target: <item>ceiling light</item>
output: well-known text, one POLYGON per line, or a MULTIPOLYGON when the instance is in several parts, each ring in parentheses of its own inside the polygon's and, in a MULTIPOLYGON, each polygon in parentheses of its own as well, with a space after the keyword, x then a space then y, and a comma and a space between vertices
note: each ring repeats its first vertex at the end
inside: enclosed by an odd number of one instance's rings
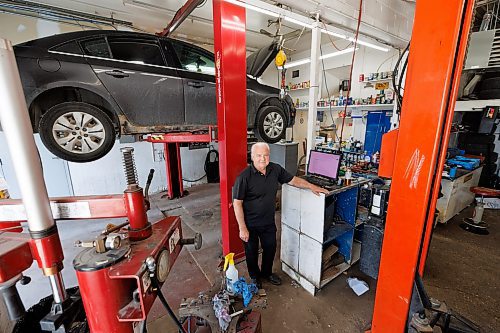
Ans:
MULTIPOLYGON (((321 56, 320 55, 320 59, 326 59, 337 56, 344 54, 350 53, 354 51, 354 47, 352 47, 339 51, 331 53, 321 56)), ((358 49, 360 48, 356 48, 356 50, 358 49)))
MULTIPOLYGON (((272 10, 272 5, 265 3, 261 4, 270 9, 261 8, 263 7, 237 0, 226 0, 227 2, 258 12, 271 16, 276 17, 283 17, 284 20, 307 28, 312 29, 313 27, 312 23, 307 22, 307 18, 303 17, 305 21, 292 17, 288 16, 288 12, 280 8, 276 7, 277 12, 272 10)), ((353 42, 355 41, 355 38, 351 37, 338 33, 330 31, 324 28, 320 28, 321 32, 343 39, 353 42)), ((380 46, 367 42, 358 39, 356 44, 362 45, 385 52, 389 52, 388 48, 380 46)), ((254 2, 259 4, 263 2, 256 0, 254 2)), ((296 14, 290 13, 296 17, 302 17, 296 14)))
POLYGON ((288 63, 285 63, 284 67, 286 68, 295 67, 301 65, 306 64, 310 62, 310 59, 308 58, 306 59, 304 59, 288 63))
MULTIPOLYGON (((362 45, 382 51, 387 52, 390 50, 387 48, 385 48, 371 43, 363 41, 358 39, 359 40, 355 43, 361 45, 362 45)), ((348 40, 352 42, 355 42, 355 38, 349 37, 348 40)))
POLYGON ((284 16, 284 20, 289 22, 297 24, 307 28, 311 29, 314 27, 311 24, 304 22, 301 21, 287 16, 284 16))
POLYGON ((235 0, 227 0, 225 1, 245 8, 258 12, 271 16, 275 17, 279 17, 279 14, 262 8, 249 4, 235 0))
MULTIPOLYGON (((344 54, 350 53, 354 51, 354 47, 351 47, 344 50, 339 51, 327 54, 320 57, 320 59, 326 59, 344 54)), ((287 63, 285 63, 284 67, 287 68, 295 67, 301 65, 303 65, 311 62, 310 58, 305 58, 307 59, 298 60, 293 62, 287 63)), ((358 49, 360 48, 355 48, 358 49)))
POLYGON ((347 36, 345 35, 340 34, 326 30, 327 29, 322 29, 320 30, 324 33, 326 33, 330 35, 344 39, 347 39, 347 36))

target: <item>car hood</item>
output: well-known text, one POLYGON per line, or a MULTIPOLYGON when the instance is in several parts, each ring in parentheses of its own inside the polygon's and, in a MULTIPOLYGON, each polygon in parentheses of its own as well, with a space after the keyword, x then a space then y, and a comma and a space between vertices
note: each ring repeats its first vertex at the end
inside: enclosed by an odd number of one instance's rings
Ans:
POLYGON ((256 51, 247 57, 247 66, 246 70, 247 74, 251 76, 256 78, 260 77, 274 59, 279 51, 278 43, 276 41, 256 51))

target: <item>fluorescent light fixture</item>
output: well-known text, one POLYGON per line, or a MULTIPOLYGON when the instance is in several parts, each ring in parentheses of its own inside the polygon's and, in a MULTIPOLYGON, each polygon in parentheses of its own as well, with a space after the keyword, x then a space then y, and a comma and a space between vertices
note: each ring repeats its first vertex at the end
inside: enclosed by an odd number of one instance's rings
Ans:
MULTIPOLYGON (((354 47, 351 47, 344 50, 339 51, 327 54, 319 57, 321 58, 319 59, 326 59, 337 56, 344 54, 350 53, 354 51, 354 47)), ((360 48, 355 48, 358 49, 360 48)))
POLYGON ((310 58, 306 58, 308 59, 304 59, 288 63, 285 63, 284 67, 287 68, 295 67, 301 65, 305 64, 310 63, 310 58))
MULTIPOLYGON (((236 0, 224 0, 233 4, 258 12, 274 17, 282 17, 286 21, 311 29, 313 28, 312 24, 292 17, 287 16, 287 12, 282 9, 277 9, 277 12, 270 10, 251 4, 242 1, 236 0)), ((355 41, 355 38, 327 30, 322 27, 321 32, 343 39, 353 42, 355 41)), ((388 48, 380 46, 367 42, 358 39, 357 44, 362 45, 385 52, 389 52, 388 48)), ((269 8, 271 7, 267 4, 266 4, 269 8)), ((298 18, 300 16, 294 15, 298 18)), ((305 16, 304 18, 306 21, 307 19, 305 16)), ((255 1, 258 3, 260 1, 255 1)))
POLYGON ((333 36, 344 39, 347 39, 347 36, 345 35, 340 34, 326 30, 327 29, 322 29, 320 30, 324 33, 326 33, 333 36))
MULTIPOLYGON (((358 39, 357 43, 356 44, 362 45, 379 50, 384 52, 388 52, 389 50, 390 49, 386 48, 367 42, 363 41, 358 39)), ((348 40, 352 42, 355 42, 355 38, 349 37, 348 40)))
POLYGON ((312 29, 312 25, 308 23, 304 22, 301 21, 287 16, 284 16, 284 20, 286 21, 300 25, 310 29, 312 29))
POLYGON ((262 8, 243 2, 235 0, 227 0, 225 1, 245 8, 258 12, 271 16, 275 17, 279 17, 279 14, 262 8))
MULTIPOLYGON (((354 51, 354 47, 351 47, 344 50, 326 54, 320 57, 320 59, 326 59, 344 54, 350 53, 354 51)), ((287 63, 285 63, 284 67, 287 68, 295 67, 301 65, 303 65, 311 62, 310 58, 305 58, 307 59, 298 60, 293 62, 287 63)), ((355 48, 358 49, 360 48, 355 48)))

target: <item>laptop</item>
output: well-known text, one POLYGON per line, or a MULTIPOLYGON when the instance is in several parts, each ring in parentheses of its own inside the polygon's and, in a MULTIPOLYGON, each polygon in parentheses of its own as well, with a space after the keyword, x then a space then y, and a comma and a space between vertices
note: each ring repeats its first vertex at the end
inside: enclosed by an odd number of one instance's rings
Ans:
POLYGON ((323 151, 311 150, 309 157, 309 162, 307 166, 307 175, 302 178, 316 185, 329 189, 335 187, 340 167, 342 154, 334 151, 323 151))

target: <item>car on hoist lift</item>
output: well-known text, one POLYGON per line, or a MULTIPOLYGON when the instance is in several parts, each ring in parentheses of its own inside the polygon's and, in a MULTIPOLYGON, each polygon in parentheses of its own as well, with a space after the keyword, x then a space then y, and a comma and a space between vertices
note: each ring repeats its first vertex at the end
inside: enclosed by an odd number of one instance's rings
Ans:
MULTIPOLYGON (((118 136, 207 130, 209 125, 217 125, 214 54, 202 48, 179 40, 140 33, 96 30, 67 33, 43 38, 16 45, 14 49, 26 99, 33 130, 39 133, 43 143, 53 154, 63 159, 75 162, 89 162, 100 158, 109 152, 118 136)), ((261 84, 257 81, 279 51, 277 41, 253 53, 247 59, 247 126, 261 140, 272 144, 284 138, 286 128, 293 125, 296 112, 291 98, 286 95, 281 99, 279 89, 261 84)))

